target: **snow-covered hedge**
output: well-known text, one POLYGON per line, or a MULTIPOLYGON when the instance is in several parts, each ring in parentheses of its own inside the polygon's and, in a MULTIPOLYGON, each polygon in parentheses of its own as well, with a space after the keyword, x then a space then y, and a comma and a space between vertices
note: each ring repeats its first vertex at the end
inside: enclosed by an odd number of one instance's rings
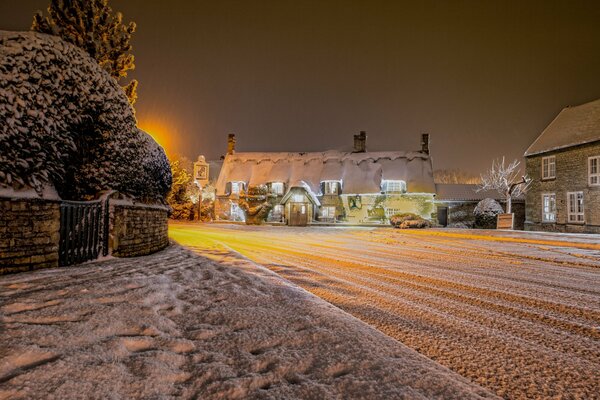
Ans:
POLYGON ((487 198, 480 201, 476 206, 474 210, 475 222, 475 228, 489 229, 493 229, 496 227, 496 223, 497 215, 504 212, 501 205, 495 200, 490 198, 487 198))
POLYGON ((104 189, 114 189, 137 198, 158 200, 164 198, 171 185, 171 172, 164 150, 147 134, 137 128, 133 111, 121 87, 85 51, 63 41, 57 37, 31 32, 0 32, 0 185, 18 189, 31 187, 40 192, 45 184, 54 185, 62 198, 84 198, 104 189))

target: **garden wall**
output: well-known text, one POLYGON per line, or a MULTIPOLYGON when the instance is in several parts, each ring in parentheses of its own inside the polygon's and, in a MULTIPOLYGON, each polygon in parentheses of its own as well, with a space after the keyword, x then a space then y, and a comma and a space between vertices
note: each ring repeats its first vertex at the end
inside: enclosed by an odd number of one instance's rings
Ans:
POLYGON ((60 201, 29 198, 18 199, 12 198, 0 198, 0 274, 58 266, 59 254, 60 201))
POLYGON ((112 255, 119 257, 129 257, 147 255, 163 249, 168 245, 168 208, 159 206, 128 205, 122 204, 114 204, 110 206, 111 218, 111 233, 109 241, 112 245, 112 255))
MULTIPOLYGON (((60 216, 60 200, 52 200, 37 198, 20 198, 0 197, 0 275, 10 273, 59 266, 60 216)), ((163 249, 168 245, 168 208, 160 206, 118 204, 119 200, 110 200, 110 225, 109 244, 113 256, 124 257, 147 255, 163 249)))

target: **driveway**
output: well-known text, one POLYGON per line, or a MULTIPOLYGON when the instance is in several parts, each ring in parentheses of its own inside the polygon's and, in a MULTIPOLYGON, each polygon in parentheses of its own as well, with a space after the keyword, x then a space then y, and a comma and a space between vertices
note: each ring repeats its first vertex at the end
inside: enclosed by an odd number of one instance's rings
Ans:
POLYGON ((387 229, 309 227, 300 228, 205 224, 173 224, 170 228, 172 238, 185 245, 203 242, 219 243, 236 251, 333 304, 450 369, 506 398, 600 398, 600 245, 599 236, 568 235, 448 230, 403 231, 387 229))

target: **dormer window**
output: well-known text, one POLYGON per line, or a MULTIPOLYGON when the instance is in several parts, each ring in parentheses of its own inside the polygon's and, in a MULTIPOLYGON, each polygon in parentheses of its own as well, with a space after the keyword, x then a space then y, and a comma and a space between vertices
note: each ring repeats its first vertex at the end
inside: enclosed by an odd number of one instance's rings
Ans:
POLYGON ((269 192, 274 195, 278 195, 279 196, 284 194, 284 183, 282 182, 271 182, 269 185, 269 192))
POLYGON ((381 186, 381 188, 382 192, 387 193, 405 193, 407 190, 406 182, 401 180, 383 180, 381 186))
POLYGON ((547 157, 543 157, 542 160, 542 178, 543 180, 550 179, 554 179, 556 176, 556 157, 554 156, 551 156, 547 157))
POLYGON ((324 181, 320 184, 322 184, 322 190, 324 195, 337 195, 341 193, 340 187, 341 185, 339 181, 335 181, 331 180, 333 181, 324 181))
POLYGON ((230 182, 230 184, 231 189, 230 192, 231 195, 239 195, 241 191, 243 191, 245 188, 245 182, 241 181, 234 181, 230 182))

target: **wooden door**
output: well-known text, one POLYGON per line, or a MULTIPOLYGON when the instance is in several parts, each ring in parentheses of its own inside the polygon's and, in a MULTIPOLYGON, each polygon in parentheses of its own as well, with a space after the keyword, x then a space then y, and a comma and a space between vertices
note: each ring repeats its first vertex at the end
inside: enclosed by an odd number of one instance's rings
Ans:
POLYGON ((290 203, 290 209, 289 226, 306 226, 308 222, 308 203, 290 203))
POLYGON ((446 227, 448 224, 448 207, 438 207, 437 209, 438 223, 442 226, 446 227))

